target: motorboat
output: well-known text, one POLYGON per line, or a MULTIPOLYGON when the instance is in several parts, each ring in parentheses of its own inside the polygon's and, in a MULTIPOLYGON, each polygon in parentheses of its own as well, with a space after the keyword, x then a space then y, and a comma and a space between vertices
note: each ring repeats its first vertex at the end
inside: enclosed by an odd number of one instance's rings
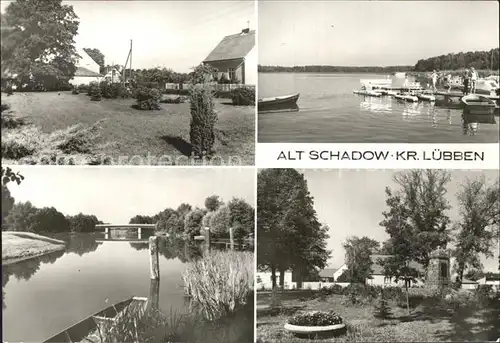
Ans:
POLYGON ((290 106, 295 105, 300 95, 300 93, 296 93, 296 94, 280 96, 272 97, 262 98, 258 100, 258 107, 259 109, 281 105, 285 106, 288 105, 290 106))
POLYGON ((490 97, 479 94, 470 94, 462 97, 460 100, 464 106, 465 112, 471 114, 485 114, 489 115, 494 114, 497 107, 498 107, 494 100, 493 101, 490 97))
POLYGON ((407 94, 397 94, 393 97, 399 100, 411 102, 416 102, 418 101, 418 97, 413 95, 407 94))
POLYGON ((363 89, 359 89, 361 90, 354 90, 353 93, 358 95, 371 96, 378 97, 382 96, 382 93, 379 91, 363 89))

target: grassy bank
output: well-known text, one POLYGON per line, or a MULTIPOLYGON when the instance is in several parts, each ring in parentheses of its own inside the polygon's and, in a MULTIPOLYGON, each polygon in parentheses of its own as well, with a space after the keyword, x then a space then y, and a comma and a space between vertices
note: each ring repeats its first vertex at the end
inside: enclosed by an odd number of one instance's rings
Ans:
MULTIPOLYGON (((283 327, 289 317, 300 311, 310 311, 314 310, 327 311, 332 310, 338 313, 344 320, 347 326, 347 333, 342 336, 329 339, 323 342, 385 342, 389 341, 410 342, 478 341, 493 341, 500 337, 500 329, 497 324, 500 313, 498 299, 486 305, 480 305, 473 299, 461 302, 449 302, 435 298, 421 299, 413 305, 410 316, 402 304, 390 299, 389 304, 392 315, 387 319, 378 319, 374 317, 374 309, 375 303, 366 299, 355 304, 345 295, 333 295, 318 297, 300 295, 296 297, 286 296, 279 299, 279 305, 273 308, 269 307, 271 299, 269 294, 258 295, 257 309, 257 342, 288 342, 294 339, 293 335, 285 331, 283 327)), ((300 340, 305 343, 314 341, 300 340)))
POLYGON ((2 231, 2 264, 6 264, 25 259, 50 253, 56 251, 64 249, 65 245, 64 241, 54 239, 28 232, 20 232, 2 231))
MULTIPOLYGON (((2 157, 5 163, 39 163, 39 157, 46 155, 48 151, 58 150, 60 155, 74 153, 82 164, 97 163, 105 159, 114 164, 161 164, 166 165, 191 164, 190 158, 192 148, 189 142, 189 136, 191 116, 189 103, 171 104, 160 103, 161 109, 156 111, 142 111, 131 107, 135 103, 135 99, 104 99, 100 101, 91 101, 85 94, 73 95, 69 92, 49 92, 16 93, 8 97, 3 94, 2 102, 8 104, 12 113, 26 117, 30 124, 14 129, 2 129, 2 145, 2 157), (6 152, 19 151, 23 157, 6 156, 6 152), (58 144, 69 135, 77 136, 69 142, 58 144), (69 128, 73 128, 73 132, 68 132, 69 128), (84 145, 84 149, 80 149, 80 144, 84 145)), ((216 148, 217 158, 213 164, 240 164, 248 165, 254 163, 255 125, 254 106, 233 106, 228 99, 215 99, 218 121, 216 125, 216 148)))

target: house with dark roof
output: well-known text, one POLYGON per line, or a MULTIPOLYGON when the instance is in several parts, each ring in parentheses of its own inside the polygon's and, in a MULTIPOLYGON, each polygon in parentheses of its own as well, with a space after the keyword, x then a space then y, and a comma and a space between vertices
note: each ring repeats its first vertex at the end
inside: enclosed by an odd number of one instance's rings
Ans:
MULTIPOLYGON (((365 283, 370 285, 377 286, 404 286, 404 281, 396 281, 394 277, 388 277, 384 275, 384 268, 381 262, 388 258, 392 255, 375 255, 371 255, 372 264, 371 268, 372 272, 370 275, 370 278, 365 279, 365 283)), ((413 261, 409 263, 409 267, 416 269, 419 275, 414 282, 410 282, 409 286, 419 286, 423 285, 423 279, 425 275, 425 268, 420 264, 413 261)))
POLYGON ((73 85, 88 84, 93 81, 99 82, 102 78, 104 76, 100 74, 100 66, 82 49, 78 49, 77 53, 81 55, 76 64, 77 69, 73 78, 69 80, 69 83, 73 85))
POLYGON ((217 69, 218 79, 225 78, 233 83, 239 83, 249 85, 256 85, 257 81, 257 55, 255 47, 255 30, 243 29, 240 33, 226 36, 222 40, 203 61, 203 64, 209 65, 217 69))

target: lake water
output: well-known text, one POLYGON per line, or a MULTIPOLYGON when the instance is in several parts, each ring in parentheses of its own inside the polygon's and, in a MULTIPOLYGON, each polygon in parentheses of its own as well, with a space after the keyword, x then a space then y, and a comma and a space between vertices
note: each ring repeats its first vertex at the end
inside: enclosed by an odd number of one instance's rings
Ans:
POLYGON ((259 113, 258 122, 258 141, 263 143, 270 142, 353 143, 497 143, 499 139, 499 119, 497 115, 494 119, 495 123, 480 123, 474 135, 464 128, 462 121, 462 110, 440 107, 439 103, 435 104, 425 102, 411 103, 402 103, 391 97, 366 97, 353 94, 353 90, 359 89, 361 79, 386 77, 385 75, 363 74, 320 74, 298 73, 259 73, 258 98, 300 93, 298 112, 259 113))
MULTIPOLYGON (((148 297, 150 290, 148 242, 105 241, 104 234, 83 234, 60 237, 56 237, 67 242, 66 250, 9 265, 3 267, 3 341, 39 342, 112 304, 133 296, 148 297)), ((172 309, 177 313, 187 313, 189 304, 184 294, 181 276, 185 268, 185 263, 201 254, 200 247, 196 244, 187 244, 181 239, 172 244, 160 246, 160 279, 159 308, 168 315, 172 309)), ((247 321, 248 331, 253 332, 253 323, 247 321)), ((143 233, 141 238, 147 240, 148 234, 143 233)))

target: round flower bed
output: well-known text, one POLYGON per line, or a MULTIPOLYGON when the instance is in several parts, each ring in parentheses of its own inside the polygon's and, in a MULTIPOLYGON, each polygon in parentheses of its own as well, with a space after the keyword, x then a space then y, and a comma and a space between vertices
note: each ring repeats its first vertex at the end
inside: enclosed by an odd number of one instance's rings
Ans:
POLYGON ((314 311, 296 315, 289 319, 284 328, 288 331, 298 336, 304 336, 308 338, 321 336, 325 336, 333 335, 345 332, 345 324, 339 315, 332 311, 327 312, 321 311, 314 311))

